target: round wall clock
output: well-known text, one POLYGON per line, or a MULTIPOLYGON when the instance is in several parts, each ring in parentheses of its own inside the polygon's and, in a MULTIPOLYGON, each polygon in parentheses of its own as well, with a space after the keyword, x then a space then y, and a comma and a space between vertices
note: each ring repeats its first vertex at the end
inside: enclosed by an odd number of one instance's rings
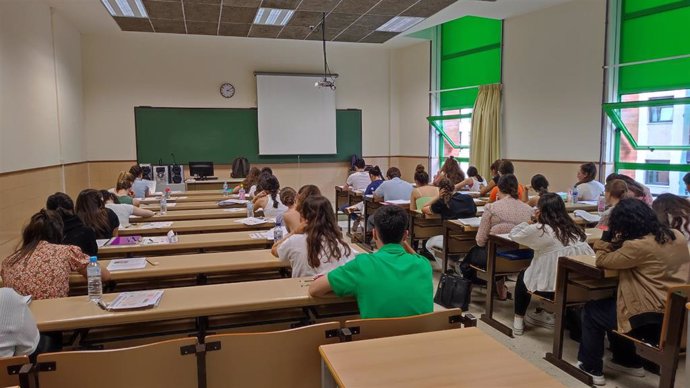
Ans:
POLYGON ((227 83, 223 83, 220 87, 220 94, 225 98, 230 98, 234 96, 236 91, 234 86, 230 83, 225 82, 227 83))

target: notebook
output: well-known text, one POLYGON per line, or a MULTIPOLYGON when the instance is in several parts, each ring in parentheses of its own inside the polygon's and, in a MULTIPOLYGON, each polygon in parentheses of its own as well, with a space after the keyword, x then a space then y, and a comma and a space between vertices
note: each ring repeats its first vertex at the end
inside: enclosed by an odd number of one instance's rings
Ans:
POLYGON ((107 245, 110 246, 123 246, 136 245, 141 242, 143 236, 137 235, 133 236, 119 236, 112 239, 110 241, 107 245))
POLYGON ((158 306, 162 297, 164 290, 146 290, 148 291, 126 292, 120 293, 111 303, 107 304, 99 301, 99 305, 109 311, 120 311, 151 308, 158 306))

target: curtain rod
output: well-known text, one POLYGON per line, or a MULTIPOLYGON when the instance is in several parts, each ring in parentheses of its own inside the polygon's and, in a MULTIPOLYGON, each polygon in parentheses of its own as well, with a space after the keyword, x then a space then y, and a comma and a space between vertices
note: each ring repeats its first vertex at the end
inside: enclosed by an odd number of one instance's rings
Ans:
POLYGON ((448 92, 464 90, 473 89, 479 88, 479 87, 487 85, 502 85, 499 83, 494 83, 496 84, 491 84, 479 85, 469 86, 454 88, 445 89, 433 91, 429 91, 428 93, 430 94, 434 94, 448 92))
POLYGON ((605 69, 625 67, 630 66, 651 63, 662 62, 686 58, 690 58, 690 54, 685 54, 683 55, 676 56, 661 58, 653 59, 619 64, 604 66, 603 68, 605 69))

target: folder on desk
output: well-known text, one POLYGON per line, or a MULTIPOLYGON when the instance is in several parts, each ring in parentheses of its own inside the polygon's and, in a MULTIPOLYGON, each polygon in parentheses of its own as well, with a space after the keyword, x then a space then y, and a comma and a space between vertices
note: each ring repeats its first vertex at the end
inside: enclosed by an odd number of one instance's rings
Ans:
POLYGON ((151 308, 158 306, 163 294, 163 290, 147 290, 149 291, 125 292, 121 293, 116 297, 114 301, 105 306, 108 311, 120 311, 151 308))
POLYGON ((106 245, 111 246, 121 246, 136 245, 141 241, 142 237, 143 236, 137 235, 135 236, 122 236, 116 237, 110 240, 110 242, 106 245))
POLYGON ((464 225, 474 227, 479 227, 481 221, 481 217, 472 217, 470 218, 466 218, 458 219, 458 221, 464 225))

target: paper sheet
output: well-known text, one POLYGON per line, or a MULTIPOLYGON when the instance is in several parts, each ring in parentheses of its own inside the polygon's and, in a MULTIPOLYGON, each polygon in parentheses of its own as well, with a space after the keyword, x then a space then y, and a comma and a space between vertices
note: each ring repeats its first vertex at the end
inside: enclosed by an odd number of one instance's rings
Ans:
POLYGON ((133 224, 125 229, 136 230, 159 229, 165 228, 172 227, 173 223, 174 222, 149 222, 151 223, 133 224))
POLYGON ((246 209, 240 208, 232 208, 228 209, 222 209, 226 212, 235 213, 242 213, 247 211, 246 209))
POLYGON ((393 205, 409 205, 410 201, 408 200, 391 200, 383 202, 386 204, 393 205))
POLYGON ((144 237, 141 242, 142 245, 166 244, 170 243, 167 236, 156 236, 154 237, 144 237))
POLYGON ((97 239, 96 241, 97 245, 99 248, 104 246, 112 239, 97 239))
POLYGON ((601 218, 599 215, 597 215, 587 212, 583 210, 574 210, 574 215, 579 217, 590 223, 592 223, 599 222, 601 218))
POLYGON ((472 218, 468 218, 458 219, 458 221, 464 225, 475 227, 479 227, 481 221, 481 217, 470 217, 472 218))
POLYGON ((262 224, 267 223, 267 220, 254 217, 249 217, 251 218, 244 218, 236 220, 235 219, 235 223, 240 223, 249 226, 262 224))
POLYGON ((225 200, 223 200, 218 202, 218 205, 220 206, 235 205, 233 204, 243 205, 248 203, 250 201, 249 200, 229 199, 225 200))
POLYGON ((138 269, 142 269, 146 267, 146 258, 138 257, 139 258, 117 259, 111 260, 107 268, 111 272, 130 270, 138 269))
POLYGON ((152 290, 148 291, 124 292, 119 294, 114 301, 108 305, 108 310, 114 311, 135 309, 155 307, 159 304, 163 294, 164 290, 152 290))

